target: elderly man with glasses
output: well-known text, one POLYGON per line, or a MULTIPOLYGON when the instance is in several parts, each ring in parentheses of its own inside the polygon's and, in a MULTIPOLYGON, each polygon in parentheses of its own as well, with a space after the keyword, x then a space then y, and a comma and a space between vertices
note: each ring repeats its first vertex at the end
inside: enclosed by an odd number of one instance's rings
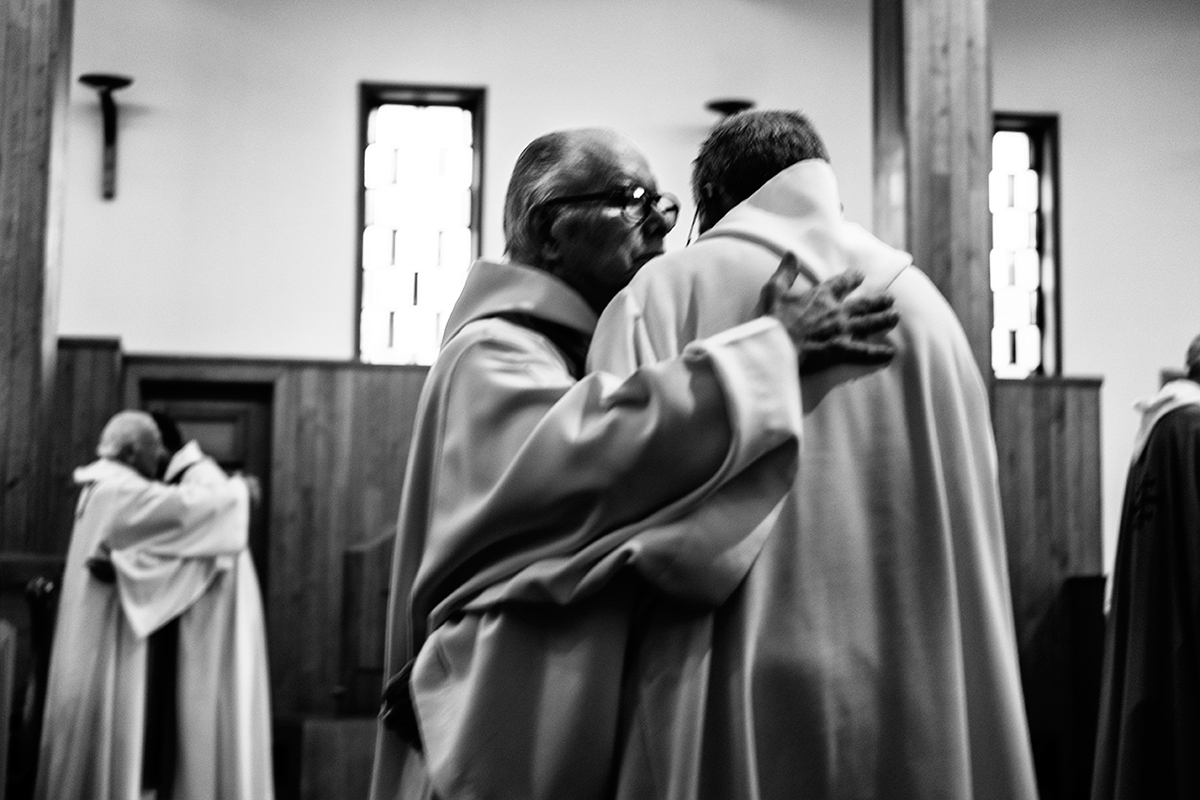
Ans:
POLYGON ((894 352, 879 336, 897 323, 886 296, 845 300, 858 281, 846 278, 799 293, 767 291, 763 317, 691 345, 681 356, 619 380, 601 373, 584 374, 584 359, 599 314, 642 266, 659 254, 680 210, 674 197, 660 192, 644 155, 612 130, 588 129, 550 133, 532 142, 517 160, 505 203, 506 261, 477 261, 448 323, 441 353, 429 373, 418 407, 398 523, 388 633, 386 685, 371 797, 600 798, 609 791, 609 763, 623 722, 621 689, 626 645, 642 586, 692 604, 715 608, 733 592, 753 562, 795 472, 799 437, 798 372, 834 361, 886 362, 894 352), (688 513, 687 528, 671 523, 688 513))

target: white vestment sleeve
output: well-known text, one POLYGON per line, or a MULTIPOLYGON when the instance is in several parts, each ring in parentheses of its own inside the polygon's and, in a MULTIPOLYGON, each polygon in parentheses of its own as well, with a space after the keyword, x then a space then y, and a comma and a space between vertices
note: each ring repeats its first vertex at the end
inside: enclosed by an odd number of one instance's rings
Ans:
POLYGON ((232 479, 220 484, 208 486, 168 486, 149 482, 125 503, 120 514, 112 521, 111 532, 104 541, 115 569, 121 604, 136 635, 145 637, 192 605, 230 558, 246 548, 248 540, 249 498, 245 481, 232 479))

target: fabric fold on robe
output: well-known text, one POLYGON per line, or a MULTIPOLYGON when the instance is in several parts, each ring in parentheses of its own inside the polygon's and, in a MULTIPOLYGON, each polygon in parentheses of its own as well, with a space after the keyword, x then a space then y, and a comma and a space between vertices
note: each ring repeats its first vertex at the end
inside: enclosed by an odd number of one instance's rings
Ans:
MULTIPOLYGON (((260 586, 248 545, 232 556, 218 557, 220 571, 209 590, 179 617, 179 676, 181 713, 179 723, 180 754, 173 798, 216 798, 220 800, 270 800, 274 795, 272 764, 272 726, 265 622, 260 586)), ((203 454, 194 440, 177 452, 164 479, 169 480, 178 473, 181 486, 214 486, 231 480, 215 462, 203 454)))
MULTIPOLYGON (((125 520, 125 527, 113 530, 93 555, 102 558, 106 552, 115 569, 122 606, 136 636, 145 637, 192 606, 209 588, 218 575, 230 568, 234 558, 248 547, 249 511, 248 496, 241 498, 232 509, 207 510, 188 499, 207 493, 195 488, 196 484, 181 484, 175 499, 125 520), (153 536, 146 536, 143 532, 160 528, 153 536)), ((184 459, 195 458, 195 450, 181 450, 184 459)), ((177 455, 169 467, 183 462, 177 455)), ((241 485, 244 494, 244 483, 237 481, 232 485, 241 485)))

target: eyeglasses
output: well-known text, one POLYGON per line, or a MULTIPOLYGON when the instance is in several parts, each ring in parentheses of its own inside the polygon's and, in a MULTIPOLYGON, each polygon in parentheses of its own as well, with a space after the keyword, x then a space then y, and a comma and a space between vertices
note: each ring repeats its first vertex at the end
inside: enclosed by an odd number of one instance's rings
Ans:
POLYGON ((629 185, 608 191, 552 198, 541 203, 540 207, 591 202, 601 202, 608 206, 620 208, 623 217, 632 224, 637 225, 645 221, 653 209, 661 216, 668 230, 673 228, 677 220, 680 208, 678 199, 670 193, 655 193, 640 185, 629 185))

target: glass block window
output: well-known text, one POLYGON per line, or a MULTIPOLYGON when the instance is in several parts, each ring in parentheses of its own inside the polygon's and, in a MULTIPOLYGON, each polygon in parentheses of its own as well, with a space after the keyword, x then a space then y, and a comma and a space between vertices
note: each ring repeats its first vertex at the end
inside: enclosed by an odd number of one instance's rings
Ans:
POLYGON ((482 168, 482 90, 363 85, 363 145, 361 151, 361 221, 358 350, 362 362, 429 365, 436 357, 447 318, 461 290, 469 266, 479 253, 480 183, 482 168))
POLYGON ((989 175, 989 206, 992 222, 992 248, 990 252, 990 282, 993 300, 992 365, 996 378, 1021 378, 1041 374, 1058 374, 1059 366, 1057 277, 1058 273, 1055 167, 1057 121, 1056 117, 999 114, 992 142, 992 168, 989 175))

